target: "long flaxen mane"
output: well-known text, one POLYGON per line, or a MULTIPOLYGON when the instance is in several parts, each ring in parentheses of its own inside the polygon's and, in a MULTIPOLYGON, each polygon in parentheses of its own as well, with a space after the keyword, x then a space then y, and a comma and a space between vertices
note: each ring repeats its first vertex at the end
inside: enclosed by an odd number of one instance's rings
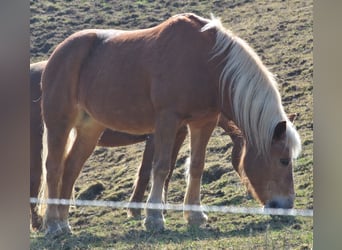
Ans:
POLYGON ((277 82, 271 72, 267 69, 258 56, 246 42, 223 27, 219 19, 212 16, 211 20, 200 30, 203 32, 210 29, 215 29, 217 32, 215 45, 212 51, 212 58, 223 55, 223 68, 220 79, 221 104, 227 94, 226 90, 230 96, 232 110, 238 126, 243 132, 246 138, 247 142, 253 145, 257 148, 259 153, 265 156, 269 155, 270 149, 275 128, 280 121, 287 121, 286 133, 287 137, 287 145, 292 152, 292 157, 297 158, 301 148, 301 144, 299 135, 292 123, 288 118, 282 105, 280 94, 278 90, 277 82))

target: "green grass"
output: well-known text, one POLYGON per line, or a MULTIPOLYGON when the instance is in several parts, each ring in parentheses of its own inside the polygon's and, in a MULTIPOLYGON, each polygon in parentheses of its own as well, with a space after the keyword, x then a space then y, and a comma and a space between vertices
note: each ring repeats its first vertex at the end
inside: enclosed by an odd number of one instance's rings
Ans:
MULTIPOLYGON (((277 77, 286 112, 299 114, 295 122, 303 143, 303 150, 294 169, 295 186, 297 197, 294 208, 303 209, 313 209, 313 60, 312 56, 313 40, 312 30, 313 22, 312 16, 313 6, 312 1, 299 0, 289 1, 255 1, 245 0, 213 1, 178 0, 172 1, 134 0, 120 1, 88 1, 84 0, 72 1, 32 1, 30 26, 31 32, 31 62, 36 62, 48 58, 57 44, 74 32, 86 28, 105 28, 134 29, 151 27, 171 16, 183 12, 192 12, 207 17, 212 13, 220 17, 224 25, 249 42, 265 63, 277 77)), ((78 207, 70 212, 70 222, 73 229, 73 235, 58 239, 45 240, 43 233, 30 232, 31 249, 310 249, 313 245, 313 217, 274 217, 260 215, 209 213, 209 222, 200 228, 189 228, 183 219, 182 211, 168 211, 166 217, 166 231, 161 233, 145 232, 142 221, 126 219, 126 210, 96 207, 78 207)), ((87 195, 98 200, 129 201, 137 168, 140 164, 145 143, 140 143, 132 146, 116 148, 97 148, 96 152, 88 160, 76 184, 77 195, 87 195), (100 186, 100 191, 94 195, 88 192, 91 185, 100 186)), ((206 165, 201 193, 203 205, 228 205, 252 207, 260 206, 257 202, 246 195, 246 191, 232 167, 230 155, 232 145, 228 136, 223 133, 222 129, 217 128, 210 139, 207 152, 206 165)), ((185 184, 184 171, 184 160, 189 154, 188 146, 183 146, 179 155, 179 160, 170 184, 169 193, 169 203, 181 203, 184 196, 185 184)))

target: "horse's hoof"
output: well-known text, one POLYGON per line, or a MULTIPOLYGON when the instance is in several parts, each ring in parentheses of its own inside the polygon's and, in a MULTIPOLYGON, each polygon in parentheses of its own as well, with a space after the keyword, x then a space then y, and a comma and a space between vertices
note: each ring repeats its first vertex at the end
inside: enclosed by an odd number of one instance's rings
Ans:
POLYGON ((184 216, 190 226, 199 226, 207 222, 208 218, 206 214, 202 212, 194 211, 196 212, 193 212, 185 213, 184 216))
POLYGON ((128 209, 127 212, 127 217, 130 218, 134 219, 138 220, 136 219, 141 219, 141 209, 128 209))
POLYGON ((144 221, 144 225, 147 231, 151 231, 160 232, 164 230, 164 224, 165 222, 163 217, 149 216, 147 216, 144 221))
POLYGON ((62 235, 70 235, 71 233, 71 228, 68 222, 66 221, 55 221, 46 225, 45 237, 53 238, 58 237, 62 235))

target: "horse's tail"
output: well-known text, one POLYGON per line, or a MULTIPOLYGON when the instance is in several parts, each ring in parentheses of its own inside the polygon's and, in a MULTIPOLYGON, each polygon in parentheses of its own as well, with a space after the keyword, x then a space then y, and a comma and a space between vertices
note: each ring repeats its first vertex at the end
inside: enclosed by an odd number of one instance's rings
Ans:
POLYGON ((46 208, 46 203, 42 203, 43 199, 44 201, 46 200, 48 196, 47 187, 46 173, 46 169, 45 165, 47 156, 47 136, 45 124, 44 125, 43 129, 42 144, 42 150, 41 155, 42 161, 42 169, 41 182, 39 191, 38 195, 38 199, 41 201, 38 205, 37 207, 37 211, 40 216, 42 216, 45 214, 46 208))

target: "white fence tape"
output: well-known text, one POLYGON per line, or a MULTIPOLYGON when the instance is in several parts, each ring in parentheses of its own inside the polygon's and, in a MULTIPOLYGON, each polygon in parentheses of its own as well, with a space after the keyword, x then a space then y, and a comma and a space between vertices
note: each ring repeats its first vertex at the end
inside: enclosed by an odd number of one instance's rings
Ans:
POLYGON ((255 208, 231 206, 202 205, 194 205, 172 204, 143 203, 131 202, 108 201, 86 200, 79 200, 57 199, 52 199, 40 200, 36 198, 30 198, 30 203, 41 203, 61 205, 91 206, 101 207, 120 208, 130 208, 145 209, 143 208, 154 209, 188 211, 218 212, 225 213, 245 213, 249 214, 270 215, 279 215, 296 216, 313 217, 313 210, 307 209, 284 209, 262 208, 255 208))

